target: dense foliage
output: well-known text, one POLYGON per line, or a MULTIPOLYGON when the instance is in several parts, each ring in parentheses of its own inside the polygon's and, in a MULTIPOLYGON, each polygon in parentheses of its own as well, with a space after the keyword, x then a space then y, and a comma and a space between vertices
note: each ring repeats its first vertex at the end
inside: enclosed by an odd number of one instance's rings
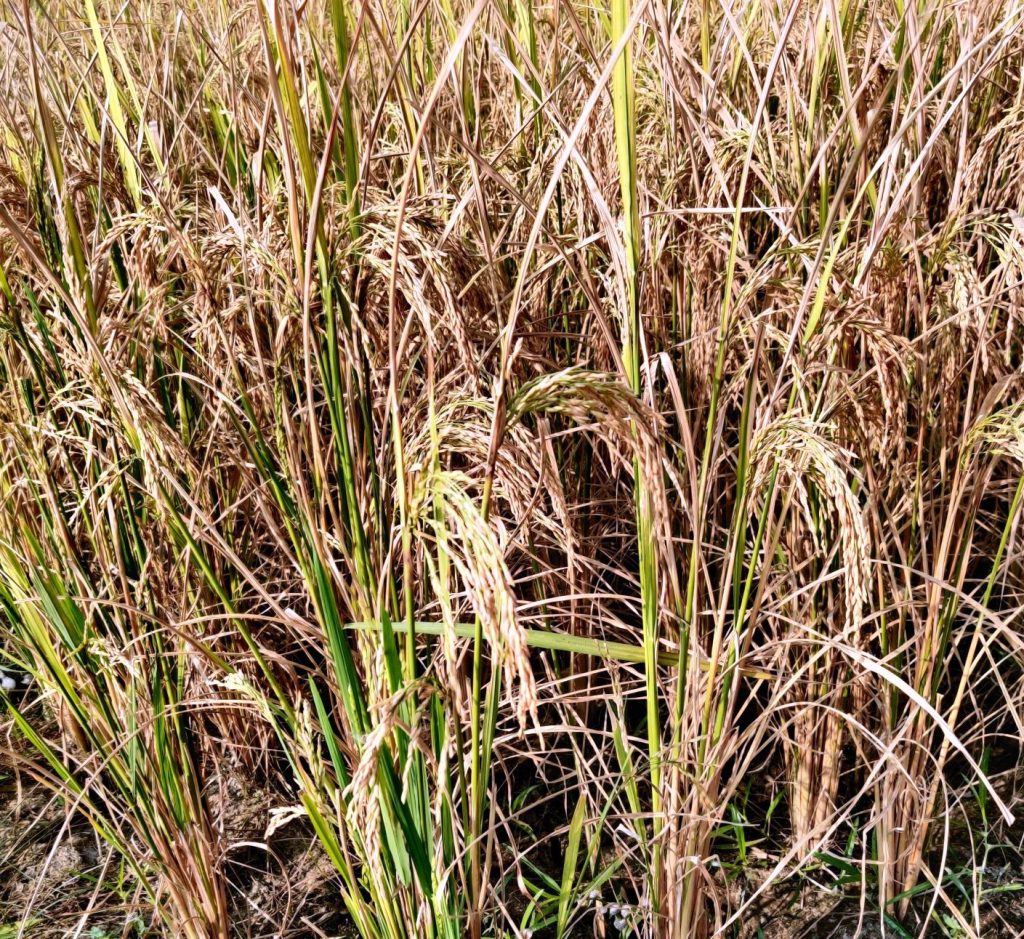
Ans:
POLYGON ((60 796, 73 825, 87 820, 123 871, 132 905, 159 934, 199 939, 286 934, 282 913, 246 902, 231 815, 239 787, 259 793, 264 813, 243 839, 269 851, 282 830, 304 831, 331 869, 329 896, 351 931, 375 939, 621 934, 676 939, 739 934, 777 884, 805 874, 861 896, 865 916, 915 935, 929 920, 979 934, 982 888, 947 887, 949 820, 978 804, 994 840, 1013 817, 1006 779, 1021 765, 1024 572, 1019 533, 1024 447, 1024 8, 1014 2, 567 0, 271 0, 235 5, 222 0, 5 0, 0 30, 0 665, 33 681, 5 690, 8 764, 60 796))

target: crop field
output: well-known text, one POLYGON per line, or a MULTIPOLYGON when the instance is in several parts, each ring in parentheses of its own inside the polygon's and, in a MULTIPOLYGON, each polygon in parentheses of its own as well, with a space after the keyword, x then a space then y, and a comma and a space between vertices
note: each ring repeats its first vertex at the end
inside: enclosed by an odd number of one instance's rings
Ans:
POLYGON ((824 939, 863 936, 999 939, 1024 935, 1024 22, 1019 0, 0 0, 0 939, 824 939))

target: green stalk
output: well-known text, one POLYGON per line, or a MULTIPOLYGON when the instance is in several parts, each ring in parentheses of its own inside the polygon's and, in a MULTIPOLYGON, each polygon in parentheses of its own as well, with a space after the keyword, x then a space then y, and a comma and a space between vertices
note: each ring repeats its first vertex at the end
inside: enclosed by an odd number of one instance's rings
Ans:
POLYGON ((342 80, 340 95, 345 181, 348 204, 351 238, 356 239, 359 234, 358 216, 359 212, 358 140, 352 102, 353 69, 351 40, 348 23, 347 0, 331 0, 330 15, 333 32, 337 67, 342 80))
POLYGON ((87 326, 94 335, 98 327, 97 314, 84 247, 84 242, 72 201, 65 191, 64 165, 51 115, 42 91, 36 54, 29 0, 23 0, 22 10, 26 32, 31 79, 44 140, 44 146, 53 181, 55 196, 60 202, 64 214, 70 251, 77 281, 85 299, 87 326))
POLYGON ((126 187, 137 210, 142 205, 141 187, 136 159, 129 145, 128 128, 121 101, 121 92, 109 59, 102 29, 95 8, 94 0, 84 0, 85 7, 107 96, 107 108, 115 134, 115 143, 124 175, 126 187))
MULTIPOLYGON (((611 38, 614 48, 622 47, 612 73, 612 96, 616 149, 623 209, 624 245, 626 272, 623 344, 623 358, 630 386, 635 394, 642 397, 642 327, 639 311, 640 226, 637 181, 635 92, 631 54, 632 37, 625 37, 630 15, 630 0, 611 0, 611 38)), ((659 905, 661 874, 661 849, 658 839, 662 803, 661 784, 661 740, 658 685, 658 577, 651 504, 638 460, 634 460, 636 516, 643 642, 645 654, 646 714, 652 797, 653 836, 652 883, 656 909, 659 905)))

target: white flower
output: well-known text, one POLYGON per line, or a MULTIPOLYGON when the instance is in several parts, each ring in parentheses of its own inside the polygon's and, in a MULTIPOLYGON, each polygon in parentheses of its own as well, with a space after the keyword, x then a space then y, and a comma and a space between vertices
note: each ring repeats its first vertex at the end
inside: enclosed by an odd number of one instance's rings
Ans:
POLYGON ((0 687, 5 691, 12 691, 16 686, 16 681, 8 675, 4 674, 0 678, 0 687))
POLYGON ((307 812, 305 806, 297 805, 295 806, 285 806, 272 808, 269 812, 269 819, 263 839, 268 840, 278 830, 298 818, 305 816, 307 812))

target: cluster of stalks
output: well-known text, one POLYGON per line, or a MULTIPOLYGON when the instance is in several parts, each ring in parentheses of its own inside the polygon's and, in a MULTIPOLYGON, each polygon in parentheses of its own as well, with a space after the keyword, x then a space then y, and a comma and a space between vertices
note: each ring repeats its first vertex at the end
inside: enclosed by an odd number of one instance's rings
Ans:
POLYGON ((980 931, 943 888, 943 830, 966 791, 1013 819, 983 764, 993 751, 1020 757, 1024 595, 1018 527, 1024 484, 1024 7, 1016 0, 986 2, 573 0, 211 0, 1 0, 0 26, 0 665, 32 674, 29 696, 5 696, 11 750, 128 864, 153 923, 171 936, 211 939, 250 934, 218 794, 231 774, 263 785, 277 824, 304 825, 335 871, 334 897, 358 936, 379 939, 589 935, 597 896, 625 905, 618 926, 629 935, 689 939, 732 934, 772 884, 838 852, 875 916, 908 923, 923 882, 932 906, 980 931), (731 843, 761 839, 774 826, 757 886, 738 894, 724 873, 731 843))

